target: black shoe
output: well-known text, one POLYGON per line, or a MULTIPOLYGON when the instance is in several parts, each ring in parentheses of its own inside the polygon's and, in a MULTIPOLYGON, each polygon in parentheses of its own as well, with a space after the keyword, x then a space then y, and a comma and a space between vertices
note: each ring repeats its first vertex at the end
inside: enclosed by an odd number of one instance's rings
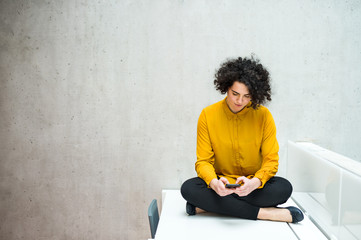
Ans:
POLYGON ((196 213, 196 207, 188 202, 186 204, 186 211, 188 215, 195 215, 196 213))
POLYGON ((292 223, 296 223, 302 221, 304 218, 304 216, 301 210, 295 207, 291 206, 289 207, 285 207, 290 211, 292 218, 292 223))

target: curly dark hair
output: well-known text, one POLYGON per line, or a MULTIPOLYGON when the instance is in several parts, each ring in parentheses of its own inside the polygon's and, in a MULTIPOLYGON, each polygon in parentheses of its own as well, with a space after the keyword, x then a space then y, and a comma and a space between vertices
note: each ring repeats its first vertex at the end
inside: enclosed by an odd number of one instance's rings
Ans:
POLYGON ((259 105, 271 100, 271 95, 270 78, 269 73, 262 65, 259 61, 252 56, 251 58, 243 57, 245 58, 230 59, 225 62, 221 65, 219 69, 216 73, 214 82, 215 88, 223 94, 227 93, 228 89, 232 86, 235 81, 237 81, 246 85, 248 89, 251 96, 251 107, 257 109, 259 105))

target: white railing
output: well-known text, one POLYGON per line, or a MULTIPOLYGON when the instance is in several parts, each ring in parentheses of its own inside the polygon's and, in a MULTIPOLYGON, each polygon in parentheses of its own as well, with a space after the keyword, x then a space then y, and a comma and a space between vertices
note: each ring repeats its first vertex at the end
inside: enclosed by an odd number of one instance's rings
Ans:
POLYGON ((288 146, 287 169, 287 177, 293 185, 294 189, 292 197, 295 202, 304 210, 309 217, 329 239, 348 240, 361 239, 361 163, 345 157, 311 143, 305 142, 293 142, 289 141, 288 146))

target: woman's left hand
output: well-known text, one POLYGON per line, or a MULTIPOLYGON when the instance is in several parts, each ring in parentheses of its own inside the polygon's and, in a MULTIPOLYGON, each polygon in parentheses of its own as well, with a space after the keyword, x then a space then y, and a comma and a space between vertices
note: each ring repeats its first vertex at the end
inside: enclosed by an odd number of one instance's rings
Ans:
POLYGON ((249 179, 244 176, 240 176, 242 177, 238 177, 236 181, 237 184, 243 182, 243 184, 241 187, 237 187, 235 190, 235 193, 239 196, 241 197, 246 196, 256 189, 260 186, 261 186, 261 181, 257 178, 255 178, 249 179))

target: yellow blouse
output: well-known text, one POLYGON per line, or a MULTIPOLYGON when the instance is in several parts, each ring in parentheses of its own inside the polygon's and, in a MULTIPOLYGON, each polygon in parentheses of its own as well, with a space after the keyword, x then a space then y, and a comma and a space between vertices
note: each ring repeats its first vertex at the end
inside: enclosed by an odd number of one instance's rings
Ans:
POLYGON ((250 107, 251 102, 241 111, 235 114, 229 108, 225 99, 205 108, 200 115, 197 128, 197 159, 195 166, 198 176, 204 180, 209 185, 212 179, 219 177, 226 177, 230 183, 234 183, 239 176, 245 176, 249 178, 258 177, 261 181, 261 189, 267 181, 277 173, 279 156, 278 157, 279 146, 276 137, 276 127, 272 115, 266 107, 261 106, 256 110, 250 107))

